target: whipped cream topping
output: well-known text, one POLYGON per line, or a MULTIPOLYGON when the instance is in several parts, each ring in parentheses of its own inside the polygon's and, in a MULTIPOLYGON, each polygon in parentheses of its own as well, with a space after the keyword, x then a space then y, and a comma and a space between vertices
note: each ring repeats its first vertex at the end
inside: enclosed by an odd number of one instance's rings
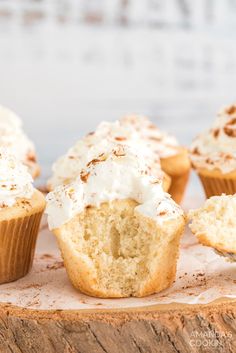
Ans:
POLYGON ((16 128, 21 128, 22 126, 22 122, 21 120, 14 112, 7 108, 3 106, 0 106, 0 127, 5 126, 3 127, 16 128))
POLYGON ((48 221, 50 229, 55 229, 66 223, 86 207, 91 205, 98 206, 103 202, 110 201, 117 199, 123 199, 130 198, 135 200, 140 204, 136 207, 136 211, 144 215, 153 219, 159 223, 171 218, 175 218, 183 214, 181 208, 163 191, 161 181, 149 175, 148 171, 149 167, 145 164, 144 160, 137 157, 128 146, 117 145, 109 154, 103 153, 96 159, 91 160, 73 183, 59 186, 53 191, 47 195, 47 205, 46 212, 48 215, 48 221))
POLYGON ((0 147, 7 148, 11 154, 12 154, 19 160, 23 162, 27 163, 29 156, 34 155, 35 155, 34 149, 34 145, 33 144, 21 129, 16 128, 13 129, 8 127, 6 128, 5 126, 1 126, 1 122, 0 124, 0 147))
POLYGON ((28 161, 35 157, 35 150, 34 145, 30 139, 26 135, 23 131, 21 119, 13 112, 7 108, 0 106, 0 147, 7 148, 11 154, 12 154, 19 160, 27 164, 28 161))
POLYGON ((89 161, 105 151, 107 151, 116 144, 120 144, 130 146, 140 158, 144 158, 149 166, 153 174, 163 180, 164 175, 160 165, 160 157, 163 158, 175 155, 178 151, 178 144, 175 138, 161 131, 152 124, 147 117, 130 115, 114 122, 104 122, 100 123, 96 130, 77 142, 68 152, 57 160, 53 165, 52 169, 53 173, 48 182, 48 186, 50 190, 54 189, 57 185, 66 184, 72 182, 89 161))
POLYGON ((176 155, 178 153, 178 149, 179 145, 177 139, 173 136, 157 128, 147 117, 139 115, 127 115, 120 119, 121 125, 125 127, 130 127, 134 128, 139 135, 140 138, 145 140, 148 144, 154 153, 155 153, 161 158, 165 158, 176 155))
POLYGON ((16 203, 18 199, 27 199, 31 198, 34 189, 32 183, 33 181, 31 175, 28 173, 27 168, 5 149, 0 148, 0 208, 8 206, 12 206, 16 203))
POLYGON ((236 170, 236 104, 223 109, 218 115, 212 127, 212 128, 201 134, 194 140, 191 146, 191 158, 193 166, 197 169, 202 168, 210 170, 216 169, 220 170, 224 174, 229 173, 236 170))
POLYGON ((163 179, 164 174, 161 169, 159 156, 151 149, 149 144, 146 140, 141 139, 137 131, 130 126, 124 126, 118 121, 113 122, 102 122, 97 128, 95 132, 89 134, 79 141, 63 156, 56 161, 53 166, 53 174, 48 183, 49 189, 53 189, 57 186, 63 184, 67 184, 73 181, 90 160, 95 159, 102 153, 105 153, 110 151, 118 144, 129 146, 138 157, 145 160, 149 167, 150 172, 161 179, 163 179))

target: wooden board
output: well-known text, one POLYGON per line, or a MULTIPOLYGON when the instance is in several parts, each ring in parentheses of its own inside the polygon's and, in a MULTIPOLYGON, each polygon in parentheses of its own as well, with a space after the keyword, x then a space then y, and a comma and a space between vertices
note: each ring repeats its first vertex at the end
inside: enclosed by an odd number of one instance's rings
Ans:
POLYGON ((204 305, 195 305, 173 304, 145 308, 120 310, 88 310, 84 311, 58 310, 48 310, 44 311, 20 308, 8 305, 0 305, 0 343, 1 353, 23 352, 52 353, 71 352, 82 353, 105 353, 163 352, 167 353, 202 352, 236 352, 236 318, 236 302, 228 300, 220 302, 204 305))
MULTIPOLYGON (((159 304, 174 295, 173 289, 162 294, 144 299, 102 300, 85 296, 73 289, 66 275, 54 238, 48 231, 44 223, 41 230, 33 269, 29 275, 19 281, 0 286, 0 353, 26 353, 30 352, 41 353, 59 353, 63 352, 72 353, 107 353, 160 352, 164 353, 175 352, 236 352, 236 300, 231 298, 221 298, 207 304, 185 304, 177 303, 159 304)), ((215 282, 207 281, 201 272, 200 278, 194 278, 195 287, 185 288, 181 291, 191 299, 191 291, 207 291, 215 282)), ((178 301, 178 285, 184 281, 184 274, 178 274, 176 283, 173 287, 177 293, 176 297, 178 301)), ((186 277, 191 277, 186 283, 193 281, 190 271, 186 277)), ((216 271, 216 279, 223 281, 216 271)), ((231 281, 232 273, 227 281, 231 281)))

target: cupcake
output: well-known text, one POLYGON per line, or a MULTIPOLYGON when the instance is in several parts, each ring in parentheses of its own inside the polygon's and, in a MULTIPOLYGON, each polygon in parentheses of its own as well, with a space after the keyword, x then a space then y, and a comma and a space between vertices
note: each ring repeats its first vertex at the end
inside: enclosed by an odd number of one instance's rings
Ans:
POLYGON ((236 105, 233 105, 222 110, 218 115, 216 120, 211 129, 208 130, 197 137, 193 142, 191 148, 191 159, 193 168, 195 169, 201 180, 207 198, 216 195, 220 195, 223 193, 230 195, 236 193, 236 105))
POLYGON ((34 145, 31 140, 27 137, 22 128, 22 123, 19 117, 14 113, 10 110, 4 107, 0 106, 0 148, 7 148, 10 153, 14 155, 17 159, 27 166, 30 173, 34 179, 40 174, 40 169, 37 163, 35 150, 34 145))
POLYGON ((174 200, 178 203, 182 201, 189 177, 191 167, 188 155, 188 150, 177 142, 176 138, 158 129, 147 117, 135 115, 129 115, 122 118, 120 121, 122 125, 127 127, 132 126, 137 132, 142 140, 146 141, 153 153, 160 158, 161 166, 162 170, 171 178, 171 184, 168 191, 174 200))
POLYGON ((191 210, 188 215, 188 219, 190 220, 190 228, 196 236, 201 244, 211 247, 216 250, 219 254, 227 257, 231 260, 236 261, 236 236, 235 232, 236 226, 236 195, 223 195, 219 196, 213 196, 206 200, 205 204, 200 208, 195 210, 191 210))
POLYGON ((31 268, 34 254, 36 241, 40 223, 41 217, 45 207, 45 203, 44 196, 32 186, 32 177, 28 172, 26 167, 14 157, 5 150, 1 149, 0 152, 0 238, 0 283, 4 283, 13 281, 26 275, 31 268))
POLYGON ((72 184, 58 186, 47 197, 47 209, 49 227, 56 236, 64 261, 67 272, 73 285, 82 292, 92 296, 106 298, 111 297, 141 297, 158 292, 170 286, 175 277, 180 238, 183 232, 185 221, 182 210, 163 190, 161 182, 148 174, 148 167, 143 158, 134 154, 129 147, 120 145, 114 148, 109 154, 104 154, 95 160, 91 160, 72 184))
POLYGON ((99 158, 101 154, 114 148, 118 144, 130 147, 140 158, 144 158, 148 166, 148 173, 163 181, 163 186, 165 191, 169 190, 171 181, 169 176, 164 172, 162 170, 159 156, 151 150, 147 142, 147 141, 140 139, 140 136, 132 126, 128 127, 122 125, 118 120, 114 122, 102 122, 94 132, 90 133, 80 140, 63 156, 56 161, 53 166, 53 173, 47 184, 48 190, 52 190, 59 185, 71 183, 80 173, 82 169, 86 167, 91 160, 99 158))

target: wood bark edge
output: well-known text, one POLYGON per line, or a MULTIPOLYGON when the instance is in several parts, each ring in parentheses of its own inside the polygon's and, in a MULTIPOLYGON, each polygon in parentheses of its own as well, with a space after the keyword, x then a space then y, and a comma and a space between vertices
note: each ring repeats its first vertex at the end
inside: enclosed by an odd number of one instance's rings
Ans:
POLYGON ((186 305, 176 304, 156 306, 145 308, 122 310, 113 310, 53 311, 45 311, 25 309, 3 304, 0 305, 0 353, 26 353, 30 352, 39 353, 117 353, 161 353, 218 352, 232 353, 236 351, 236 301, 225 300, 205 305, 186 305), (206 342, 205 347, 201 342, 206 342))

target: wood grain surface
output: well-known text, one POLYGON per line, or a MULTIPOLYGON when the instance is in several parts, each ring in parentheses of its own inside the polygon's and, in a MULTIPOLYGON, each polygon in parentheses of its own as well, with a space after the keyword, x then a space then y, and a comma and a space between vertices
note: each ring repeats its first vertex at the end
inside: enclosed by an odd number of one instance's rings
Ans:
POLYGON ((0 305, 0 353, 26 353, 30 352, 41 353, 60 353, 64 352, 71 353, 134 353, 163 352, 167 353, 212 352, 216 353, 220 352, 231 353, 236 351, 236 301, 223 300, 207 305, 190 305, 176 304, 156 306, 143 309, 142 308, 123 311, 119 310, 57 311, 42 311, 23 309, 7 305, 0 305))

